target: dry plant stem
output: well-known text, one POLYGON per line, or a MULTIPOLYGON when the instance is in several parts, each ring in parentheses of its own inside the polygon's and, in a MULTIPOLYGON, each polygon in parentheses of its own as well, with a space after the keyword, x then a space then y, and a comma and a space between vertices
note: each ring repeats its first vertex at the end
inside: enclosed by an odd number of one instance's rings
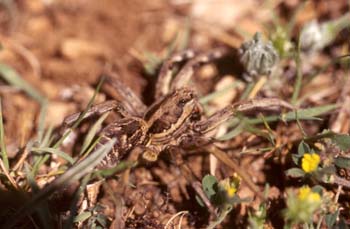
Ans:
POLYGON ((337 189, 336 196, 335 194, 334 202, 337 203, 339 199, 340 194, 342 190, 342 187, 344 186, 340 185, 339 185, 337 189))
POLYGON ((254 183, 251 179, 249 175, 246 173, 244 169, 240 167, 237 163, 230 158, 228 157, 226 153, 215 146, 213 145, 208 145, 207 147, 203 147, 203 151, 204 150, 212 154, 216 157, 223 163, 225 164, 232 169, 241 177, 243 181, 245 181, 249 188, 262 200, 266 199, 265 198, 261 191, 254 183))
POLYGON ((2 160, 1 158, 0 161, 0 166, 5 175, 8 179, 14 188, 18 190, 19 188, 15 181, 8 172, 4 165, 3 161, 2 160))
POLYGON ((196 191, 196 194, 200 197, 204 204, 208 209, 211 214, 217 217, 217 214, 213 206, 208 198, 204 192, 202 188, 202 186, 200 182, 196 181, 191 183, 192 188, 196 191))
POLYGON ((30 150, 28 148, 28 144, 24 149, 23 153, 17 162, 14 166, 12 170, 15 171, 19 170, 22 166, 26 159, 29 154, 30 150))
POLYGON ((260 77, 257 83, 256 83, 251 91, 248 96, 248 99, 253 99, 264 85, 266 83, 267 79, 267 77, 265 76, 261 76, 263 77, 260 77))
MULTIPOLYGON (((166 229, 170 228, 171 225, 170 225, 175 218, 181 215, 181 217, 179 221, 179 228, 181 228, 181 223, 183 216, 189 213, 188 211, 181 211, 175 214, 169 219, 164 228, 165 229, 166 229)), ((175 228, 176 227, 171 227, 171 228, 175 228)))

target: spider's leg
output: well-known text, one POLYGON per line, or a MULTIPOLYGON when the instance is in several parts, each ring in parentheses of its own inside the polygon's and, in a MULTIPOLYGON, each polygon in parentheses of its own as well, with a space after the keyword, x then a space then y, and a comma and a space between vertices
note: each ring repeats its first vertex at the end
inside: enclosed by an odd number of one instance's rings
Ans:
POLYGON ((195 56, 195 52, 192 50, 185 50, 174 54, 165 61, 162 66, 160 70, 156 84, 155 91, 156 89, 155 96, 157 98, 159 98, 169 93, 170 91, 171 82, 173 77, 174 72, 179 64, 192 58, 195 56))
POLYGON ((227 48, 216 48, 206 52, 202 53, 196 56, 184 65, 184 66, 180 71, 174 78, 171 83, 170 89, 173 91, 173 90, 181 88, 187 86, 195 70, 199 67, 203 65, 221 58, 227 55, 228 55, 230 50, 227 48))
POLYGON ((253 113, 268 112, 281 112, 282 109, 292 110, 295 109, 292 105, 282 100, 275 98, 264 98, 260 99, 255 99, 246 101, 242 101, 228 106, 216 112, 207 119, 198 122, 194 124, 194 129, 195 131, 203 134, 208 132, 214 129, 224 122, 233 117, 238 113, 245 115, 248 115, 253 113))
MULTIPOLYGON (((125 117, 129 115, 120 102, 113 100, 109 100, 111 101, 106 101, 102 103, 93 106, 85 112, 84 117, 83 116, 81 120, 89 118, 93 116, 99 116, 105 113, 110 111, 115 110, 121 115, 125 117)), ((62 124, 62 128, 63 130, 73 125, 81 116, 83 112, 79 112, 68 116, 65 118, 62 124)))
POLYGON ((147 107, 144 104, 134 92, 127 86, 118 80, 118 75, 115 73, 111 73, 107 72, 109 73, 103 75, 105 78, 104 84, 102 86, 102 90, 107 94, 120 102, 127 111, 129 113, 133 116, 142 117, 147 107))
POLYGON ((209 199, 204 192, 201 184, 195 175, 193 171, 190 166, 187 165, 183 160, 183 155, 185 154, 185 150, 179 147, 175 146, 171 146, 167 148, 168 153, 169 152, 172 159, 179 168, 181 172, 182 175, 192 187, 195 191, 197 195, 201 198, 203 202, 211 213, 216 216, 217 216, 214 206, 211 203, 209 199))

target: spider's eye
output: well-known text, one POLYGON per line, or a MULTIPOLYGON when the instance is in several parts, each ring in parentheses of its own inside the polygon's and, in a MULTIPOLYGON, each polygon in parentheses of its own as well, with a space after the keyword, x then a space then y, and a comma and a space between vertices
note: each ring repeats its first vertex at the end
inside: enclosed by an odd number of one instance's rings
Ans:
POLYGON ((181 99, 178 103, 179 108, 180 107, 184 107, 188 101, 189 100, 183 99, 181 99))

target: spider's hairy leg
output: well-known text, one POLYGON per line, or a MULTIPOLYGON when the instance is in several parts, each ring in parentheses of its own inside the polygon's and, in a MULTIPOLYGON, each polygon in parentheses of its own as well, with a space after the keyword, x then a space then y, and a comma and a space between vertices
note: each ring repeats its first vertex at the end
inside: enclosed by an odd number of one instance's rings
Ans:
POLYGON ((197 195, 201 198, 203 202, 206 206, 210 212, 212 214, 216 216, 217 216, 217 214, 214 207, 211 203, 209 199, 204 192, 203 189, 202 185, 197 178, 194 173, 191 167, 186 164, 185 163, 182 155, 185 155, 185 150, 179 147, 175 146, 171 146, 167 148, 168 153, 169 152, 173 162, 178 166, 182 175, 192 187, 195 191, 197 195))
POLYGON ((189 49, 190 50, 185 50, 174 54, 165 61, 162 66, 159 73, 157 82, 155 90, 156 90, 155 94, 156 98, 159 98, 169 93, 170 91, 170 87, 174 72, 174 71, 179 64, 192 58, 196 55, 194 51, 189 49))
POLYGON ((140 117, 143 115, 147 108, 137 95, 127 86, 118 80, 118 78, 121 78, 115 73, 109 72, 104 74, 100 76, 105 78, 104 84, 102 86, 102 91, 103 91, 108 95, 117 100, 124 106, 128 113, 129 113, 134 116, 140 117))
MULTIPOLYGON (((82 118, 82 120, 89 118, 93 116, 99 116, 105 113, 110 111, 115 110, 121 115, 125 117, 130 116, 120 102, 113 100, 109 100, 111 101, 106 101, 102 103, 93 106, 87 110, 82 118)), ((62 124, 62 130, 64 130, 68 128, 74 124, 79 119, 83 112, 79 112, 68 116, 65 118, 62 124)))
POLYGON ((195 131, 203 134, 208 132, 216 128, 221 124, 234 116, 239 113, 245 115, 254 113, 267 112, 281 112, 282 109, 292 110, 295 109, 292 105, 282 100, 275 98, 264 98, 260 99, 255 99, 246 101, 242 101, 228 106, 216 112, 207 119, 195 123, 194 128, 195 131))
POLYGON ((181 88, 187 86, 190 81, 192 76, 197 68, 203 65, 208 63, 222 58, 230 53, 230 49, 223 47, 219 47, 221 48, 216 48, 211 50, 207 52, 202 53, 196 56, 184 65, 184 66, 174 78, 171 83, 171 88, 169 89, 173 90, 181 88))

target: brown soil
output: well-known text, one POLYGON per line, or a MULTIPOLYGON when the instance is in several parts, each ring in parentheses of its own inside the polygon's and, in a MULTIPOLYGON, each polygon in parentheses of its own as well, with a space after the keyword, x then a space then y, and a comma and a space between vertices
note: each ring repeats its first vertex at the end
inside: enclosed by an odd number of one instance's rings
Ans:
MULTIPOLYGON (((0 4, 0 41, 3 47, 0 53, 0 62, 5 63, 17 71, 21 76, 50 101, 46 121, 46 127, 52 126, 58 128, 66 116, 85 108, 93 94, 102 72, 108 70, 118 73, 118 79, 131 88, 147 105, 153 102, 153 91, 156 74, 147 74, 144 67, 148 62, 148 53, 154 53, 157 57, 164 58, 168 46, 177 38, 177 46, 186 38, 187 18, 194 17, 186 45, 198 50, 207 50, 218 45, 225 45, 237 48, 244 39, 235 31, 235 27, 244 28, 245 32, 252 33, 262 28, 262 24, 271 20, 271 16, 262 9, 256 13, 257 3, 253 1, 228 1, 228 5, 232 11, 225 12, 222 8, 209 10, 193 9, 190 1, 94 0, 40 0, 22 1, 18 0, 0 4), (226 17, 220 17, 220 12, 227 13, 226 17)), ((102 212, 108 217, 110 228, 117 227, 125 219, 126 228, 163 228, 172 216, 182 211, 186 211, 182 223, 183 228, 204 228, 213 217, 206 208, 201 208, 195 199, 195 192, 168 155, 162 155, 158 162, 134 169, 130 177, 130 186, 120 188, 120 177, 108 180, 101 190, 98 199, 103 208, 102 212)), ((252 149, 253 153, 245 157, 240 162, 245 166, 249 166, 248 172, 263 190, 264 183, 268 181, 272 186, 270 196, 275 210, 285 207, 281 202, 281 194, 287 186, 283 172, 289 166, 286 155, 293 146, 294 141, 302 138, 297 125, 284 126, 276 124, 274 131, 278 137, 277 141, 282 146, 279 156, 273 157, 274 151, 258 157, 253 154, 259 152, 259 148, 268 144, 259 137, 248 134, 242 134, 222 147, 231 151, 229 155, 236 158, 243 146, 252 149)), ((40 107, 35 100, 0 79, 0 92, 5 128, 7 150, 11 159, 15 160, 21 150, 35 135, 39 118, 40 107)), ((226 73, 232 81, 240 72, 240 68, 218 69, 221 65, 227 68, 227 62, 216 66, 206 66, 197 73, 200 83, 199 90, 204 93, 214 90, 226 73)), ((313 4, 296 21, 297 27, 314 17, 326 19, 338 17, 347 10, 346 3, 333 4, 328 10, 326 0, 319 5, 313 4)), ((199 180, 209 172, 208 157, 196 154, 188 154, 185 159, 199 180)), ((246 225, 247 221, 246 217, 249 210, 258 206, 258 200, 250 204, 242 204, 230 214, 224 225, 246 225)), ((283 3, 273 1, 281 14, 294 10, 299 1, 287 1, 283 3)), ((305 123, 305 130, 311 135, 317 133, 325 123, 311 123, 305 123)), ((323 77, 320 81, 314 83, 314 88, 325 88, 334 81, 331 77, 323 77)), ((242 198, 255 196, 244 183, 239 192, 242 198)), ((340 93, 336 93, 322 100, 325 105, 336 101, 340 93)), ((281 225, 281 217, 271 215, 270 224, 277 227, 281 225)), ((286 80, 286 88, 278 94, 286 97, 291 94, 292 88, 286 80)), ((224 167, 219 169, 218 177, 223 178, 233 172, 224 167)), ((316 60, 317 65, 322 65, 331 54, 326 53, 316 60)), ((96 98, 96 103, 103 101, 110 97, 102 92, 96 98)), ((227 100, 237 99, 243 89, 239 88, 227 100)), ((71 147, 67 147, 67 151, 81 147, 80 141, 71 147)), ((66 211, 70 204, 62 205, 59 210, 66 211)), ((214 102, 212 106, 216 109, 223 106, 214 102)), ((174 221, 174 225, 179 224, 179 215, 174 221)), ((345 37, 340 37, 338 43, 342 43, 345 37)), ((339 46, 330 51, 337 52, 339 46)), ((311 101, 308 105, 319 104, 311 101)), ((86 132, 86 126, 80 129, 86 132)))

